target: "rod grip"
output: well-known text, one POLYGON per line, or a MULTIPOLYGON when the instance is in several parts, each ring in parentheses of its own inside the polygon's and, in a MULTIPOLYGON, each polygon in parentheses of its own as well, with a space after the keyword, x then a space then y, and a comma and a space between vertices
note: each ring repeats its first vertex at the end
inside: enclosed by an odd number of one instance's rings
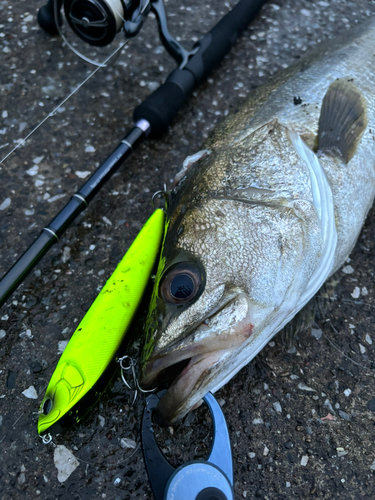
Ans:
POLYGON ((255 17, 266 0, 240 0, 240 2, 210 31, 197 43, 199 49, 195 55, 190 58, 185 68, 194 75, 196 82, 198 86, 219 63, 230 50, 237 39, 255 17))
POLYGON ((158 136, 165 132, 177 114, 183 103, 195 86, 195 80, 193 75, 188 71, 184 69, 177 69, 171 73, 164 84, 163 84, 134 109, 133 118, 135 122, 141 119, 147 120, 151 127, 151 133, 153 137, 158 136))
POLYGON ((163 84, 139 105, 135 108, 133 116, 134 121, 145 119, 151 124, 151 136, 159 136, 166 131, 182 106, 185 100, 195 87, 200 84, 219 63, 229 51, 236 40, 254 17, 265 2, 265 0, 241 0, 210 32, 208 32, 197 44, 198 50, 189 60, 183 69, 174 70, 163 84))

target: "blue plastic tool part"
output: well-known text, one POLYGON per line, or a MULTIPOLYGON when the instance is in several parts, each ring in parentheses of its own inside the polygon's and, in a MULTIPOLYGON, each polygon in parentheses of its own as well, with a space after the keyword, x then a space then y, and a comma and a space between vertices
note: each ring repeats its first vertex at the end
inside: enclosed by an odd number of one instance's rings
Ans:
POLYGON ((165 391, 148 396, 142 420, 142 441, 144 458, 149 479, 156 500, 234 500, 233 487, 233 466, 229 434, 224 415, 219 405, 210 392, 203 398, 209 409, 213 420, 213 430, 212 447, 208 459, 188 462, 176 469, 169 463, 161 452, 155 440, 152 419, 152 413, 165 391))

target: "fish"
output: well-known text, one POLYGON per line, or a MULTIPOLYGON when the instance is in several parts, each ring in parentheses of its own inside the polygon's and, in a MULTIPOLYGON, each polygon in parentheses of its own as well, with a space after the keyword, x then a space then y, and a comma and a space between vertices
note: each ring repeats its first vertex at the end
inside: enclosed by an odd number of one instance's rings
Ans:
POLYGON ((157 420, 164 425, 173 424, 199 405, 207 391, 216 392, 256 356, 259 351, 306 305, 331 275, 343 265, 355 244, 375 194, 375 21, 370 22, 320 46, 311 54, 254 91, 249 99, 223 121, 198 153, 186 159, 176 185, 170 194, 165 237, 146 323, 141 358, 141 383, 146 387, 165 384, 170 386, 156 409, 157 420))

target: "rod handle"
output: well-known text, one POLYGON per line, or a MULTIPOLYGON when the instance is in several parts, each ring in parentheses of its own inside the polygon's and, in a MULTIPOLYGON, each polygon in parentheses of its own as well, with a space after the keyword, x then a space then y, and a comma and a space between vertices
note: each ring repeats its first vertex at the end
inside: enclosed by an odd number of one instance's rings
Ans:
POLYGON ((219 22, 215 27, 204 36, 201 40, 196 43, 199 49, 189 60, 185 68, 193 74, 196 81, 196 85, 199 85, 220 62, 231 49, 237 39, 255 17, 266 0, 240 0, 238 4, 226 15, 219 22))
POLYGON ((135 121, 145 119, 150 123, 152 136, 159 136, 166 131, 182 106, 185 100, 195 87, 201 83, 230 50, 236 40, 254 17, 265 2, 265 0, 242 0, 209 32, 197 43, 198 50, 189 60, 183 69, 174 70, 163 84, 140 104, 134 111, 133 117, 135 121))

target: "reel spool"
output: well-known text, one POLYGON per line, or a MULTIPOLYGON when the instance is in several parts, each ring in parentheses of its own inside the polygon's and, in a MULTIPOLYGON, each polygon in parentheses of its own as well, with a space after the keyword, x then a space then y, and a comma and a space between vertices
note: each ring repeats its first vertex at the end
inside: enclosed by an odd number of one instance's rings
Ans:
POLYGON ((70 27, 78 37, 90 45, 102 47, 111 43, 123 26, 124 12, 123 6, 121 0, 64 0, 63 7, 66 19, 70 27))
POLYGON ((98 47, 103 47, 109 45, 114 39, 117 34, 123 29, 126 37, 128 38, 136 35, 141 28, 144 20, 151 8, 151 4, 150 0, 50 0, 38 11, 38 21, 40 26, 46 31, 51 34, 59 34, 63 21, 61 11, 63 11, 66 20, 70 28, 81 40, 90 45, 98 47))
POLYGON ((76 35, 88 44, 101 47, 110 44, 121 29, 124 28, 125 36, 130 37, 134 36, 139 32, 144 20, 150 9, 150 4, 149 0, 134 1, 114 0, 64 0, 63 6, 66 19, 69 25, 76 35))

